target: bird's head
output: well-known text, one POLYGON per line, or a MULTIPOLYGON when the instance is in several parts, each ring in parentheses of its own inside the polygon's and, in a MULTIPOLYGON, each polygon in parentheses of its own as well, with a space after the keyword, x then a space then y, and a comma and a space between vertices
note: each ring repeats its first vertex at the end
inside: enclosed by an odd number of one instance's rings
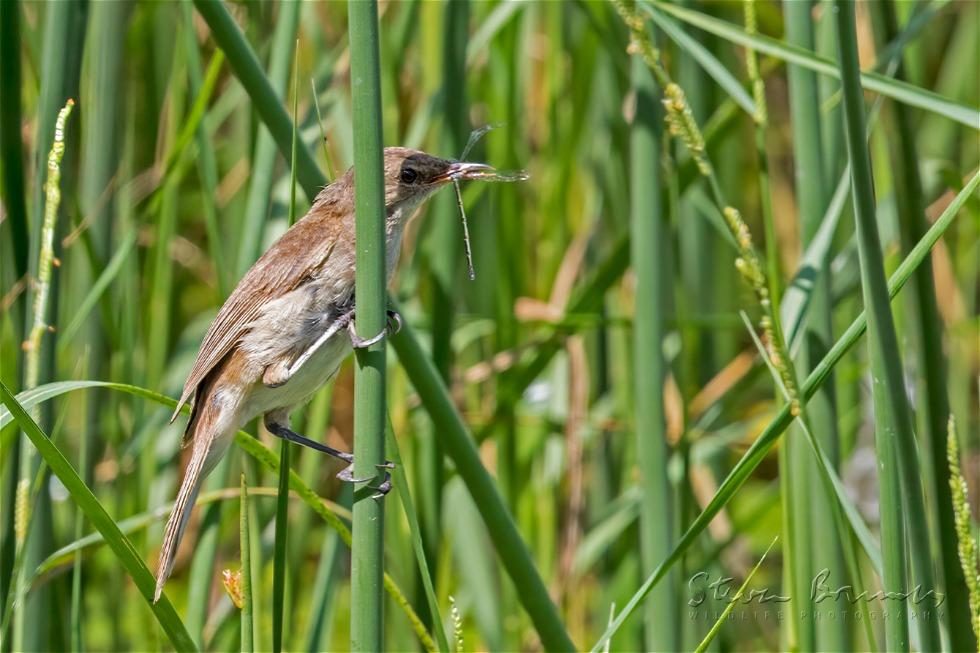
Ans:
POLYGON ((413 210, 434 192, 454 180, 476 179, 494 172, 494 167, 478 163, 456 162, 436 157, 414 149, 394 147, 384 149, 385 204, 389 216, 399 214, 404 218, 409 217, 413 210))

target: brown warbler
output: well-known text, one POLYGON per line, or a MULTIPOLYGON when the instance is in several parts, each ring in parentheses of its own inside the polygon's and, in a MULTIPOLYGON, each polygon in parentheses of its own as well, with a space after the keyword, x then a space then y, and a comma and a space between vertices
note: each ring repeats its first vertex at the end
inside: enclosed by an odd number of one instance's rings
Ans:
MULTIPOLYGON (((354 172, 353 168, 319 193, 309 211, 257 260, 227 299, 207 331, 171 421, 175 419, 186 402, 193 402, 183 441, 191 450, 191 457, 166 526, 159 561, 154 601, 158 600, 173 567, 177 548, 203 480, 226 452, 237 430, 260 414, 268 431, 276 436, 323 452, 349 463, 337 477, 354 483, 367 479, 353 479, 353 456, 299 435, 288 428, 290 409, 303 403, 334 374, 352 347, 365 347, 400 326, 400 317, 390 311, 387 330, 370 339, 359 338, 354 331, 355 247, 354 172)), ((392 147, 384 150, 387 273, 389 282, 397 262, 404 226, 415 210, 435 191, 453 181, 493 176, 494 169, 484 164, 452 162, 412 149, 392 147)), ((377 490, 382 494, 390 489, 389 477, 377 490)))

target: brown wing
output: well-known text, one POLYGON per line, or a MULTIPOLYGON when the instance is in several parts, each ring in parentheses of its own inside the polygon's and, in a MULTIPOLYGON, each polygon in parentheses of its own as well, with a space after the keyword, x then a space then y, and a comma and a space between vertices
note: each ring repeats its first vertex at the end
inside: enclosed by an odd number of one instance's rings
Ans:
POLYGON ((344 238, 348 221, 341 216, 354 213, 350 194, 334 184, 324 189, 306 216, 286 232, 249 270, 225 302, 206 333, 193 366, 185 383, 181 397, 171 418, 171 423, 208 374, 239 341, 265 304, 295 289, 310 278, 324 265, 336 246, 353 246, 353 233, 349 238, 344 238))

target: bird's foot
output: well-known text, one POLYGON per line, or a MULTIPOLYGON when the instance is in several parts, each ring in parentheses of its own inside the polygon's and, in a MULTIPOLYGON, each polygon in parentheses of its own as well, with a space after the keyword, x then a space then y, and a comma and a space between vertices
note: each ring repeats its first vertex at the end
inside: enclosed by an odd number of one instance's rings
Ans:
MULTIPOLYGON (((267 418, 265 422, 267 430, 274 435, 288 441, 308 447, 344 461, 349 464, 335 476, 342 481, 354 483, 362 483, 374 480, 375 476, 360 478, 354 477, 354 458, 353 454, 337 450, 322 443, 317 442, 296 433, 281 424, 274 418, 267 418)), ((379 499, 385 496, 391 490, 391 477, 390 470, 395 469, 395 464, 390 461, 386 461, 375 466, 380 470, 385 470, 384 479, 379 486, 366 486, 375 492, 370 498, 379 499)))
MULTIPOLYGON (((390 491, 391 487, 391 475, 389 470, 394 469, 394 463, 387 461, 375 467, 386 470, 383 482, 378 486, 367 486, 371 489, 376 491, 372 498, 380 499, 390 491)), ((352 461, 351 464, 339 472, 336 476, 340 481, 355 483, 360 483, 374 480, 374 476, 362 478, 355 478, 353 471, 354 465, 352 461)))
POLYGON ((399 313, 391 309, 387 310, 386 326, 381 332, 374 336, 369 338, 362 338, 356 332, 354 320, 352 319, 348 322, 347 327, 350 335, 353 348, 357 349, 366 348, 378 342, 383 338, 387 336, 391 336, 399 332, 402 327, 402 319, 399 313))

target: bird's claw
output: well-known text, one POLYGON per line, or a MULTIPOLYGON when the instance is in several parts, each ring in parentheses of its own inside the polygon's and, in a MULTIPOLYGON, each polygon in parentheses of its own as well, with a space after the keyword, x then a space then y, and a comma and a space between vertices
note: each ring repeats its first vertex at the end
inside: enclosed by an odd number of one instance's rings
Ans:
MULTIPOLYGON (((340 481, 355 483, 360 483, 373 480, 376 477, 355 478, 353 471, 353 461, 349 466, 340 471, 336 476, 340 481)), ((372 498, 379 499, 386 495, 391 490, 391 474, 386 470, 384 480, 379 486, 367 486, 371 489, 376 491, 372 498)), ((379 469, 390 470, 396 466, 390 461, 386 461, 375 466, 379 469)))
POLYGON ((375 494, 371 495, 371 499, 378 500, 382 498, 390 491, 392 486, 390 473, 385 473, 385 480, 378 486, 367 486, 371 489, 375 490, 375 494))
POLYGON ((397 311, 391 309, 387 309, 387 317, 386 332, 388 336, 393 336, 401 331, 403 324, 401 316, 397 311))
POLYGON ((347 325, 353 348, 358 349, 366 348, 380 341, 382 338, 396 334, 401 330, 403 322, 400 314, 393 310, 388 309, 385 328, 375 336, 368 338, 363 338, 356 333, 355 324, 352 318, 347 325))
POLYGON ((336 476, 341 481, 353 483, 360 483, 372 480, 375 477, 356 478, 353 473, 354 465, 352 461, 349 465, 339 472, 336 476))

